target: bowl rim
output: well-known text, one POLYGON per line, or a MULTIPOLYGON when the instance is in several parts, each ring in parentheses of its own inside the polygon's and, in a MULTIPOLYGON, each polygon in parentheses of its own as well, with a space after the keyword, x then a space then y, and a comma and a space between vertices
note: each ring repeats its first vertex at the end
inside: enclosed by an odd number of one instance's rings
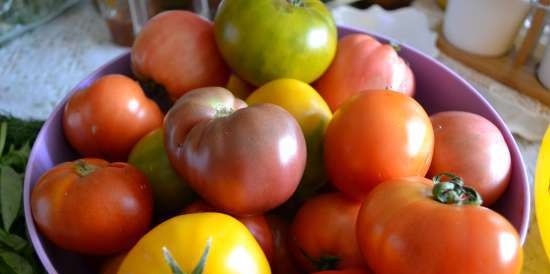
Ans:
MULTIPOLYGON (((522 246, 525 242, 530 222, 531 206, 531 191, 524 160, 518 145, 509 128, 500 115, 486 99, 482 96, 480 92, 461 76, 457 73, 449 68, 433 57, 422 52, 400 41, 372 31, 342 25, 338 25, 339 38, 341 32, 350 33, 363 33, 372 36, 378 40, 386 43, 395 42, 406 50, 427 60, 434 65, 440 70, 443 70, 469 89, 474 96, 483 104, 496 119, 499 124, 497 126, 501 131, 507 141, 508 146, 512 153, 516 154, 520 160, 518 170, 522 173, 518 175, 524 185, 525 191, 523 197, 523 214, 521 222, 522 226, 518 232, 522 246)), ((39 233, 34 223, 30 206, 31 184, 30 178, 27 174, 34 172, 34 167, 30 164, 30 160, 36 158, 37 150, 33 144, 25 171, 23 190, 23 205, 25 222, 28 237, 35 252, 47 272, 51 274, 59 273, 52 263, 39 236, 39 233)), ((78 88, 84 85, 112 65, 128 57, 129 59, 130 51, 129 49, 99 67, 89 74, 70 89, 67 93, 57 104, 49 115, 38 134, 36 140, 40 140, 44 138, 46 129, 54 122, 53 117, 60 112, 62 112, 67 101, 78 88)))

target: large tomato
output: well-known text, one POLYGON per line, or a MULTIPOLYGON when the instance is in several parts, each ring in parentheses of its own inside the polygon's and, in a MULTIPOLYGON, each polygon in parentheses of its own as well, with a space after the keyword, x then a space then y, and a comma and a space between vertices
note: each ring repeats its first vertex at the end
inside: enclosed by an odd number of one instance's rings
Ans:
POLYGON ((31 194, 31 204, 32 214, 39 230, 51 241, 58 246, 68 250, 89 254, 102 255, 111 254, 129 249, 147 230, 151 220, 153 204, 152 193, 145 176, 136 168, 125 163, 109 163, 100 159, 81 159, 76 161, 63 163, 54 167, 40 177, 31 194))
POLYGON ((164 144, 163 132, 162 127, 151 132, 145 136, 135 145, 130 154, 128 162, 136 167, 146 175, 153 191, 155 203, 155 212, 160 218, 168 214, 174 213, 190 203, 196 195, 182 178, 176 173, 168 159, 164 144))
POLYGON ((168 11, 161 13, 150 19, 137 36, 131 51, 131 63, 133 72, 140 78, 144 80, 151 80, 163 86, 173 100, 190 90, 201 87, 210 86, 222 86, 228 81, 229 71, 218 51, 214 37, 213 26, 211 22, 191 12, 178 10, 179 11, 168 11))
POLYGON ((503 217, 490 209, 480 206, 481 200, 475 191, 465 188, 460 178, 451 178, 451 180, 434 184, 430 180, 420 177, 409 177, 387 181, 379 185, 367 196, 360 210, 357 222, 357 238, 362 254, 374 273, 395 274, 439 274, 443 273, 464 274, 485 274, 489 273, 510 274, 518 274, 521 270, 523 254, 518 234, 512 225, 503 217))
POLYGON ((176 171, 187 179, 190 186, 210 204, 223 211, 237 216, 254 215, 260 214, 285 202, 295 191, 303 173, 306 160, 306 146, 303 134, 296 120, 281 107, 271 104, 264 104, 247 107, 245 102, 236 98, 226 89, 212 87, 194 90, 180 98, 166 115, 165 124, 165 142, 169 158, 176 171))
POLYGON ((403 94, 391 91, 370 91, 358 95, 342 106, 335 114, 326 132, 324 147, 325 163, 330 180, 341 191, 353 197, 360 199, 378 184, 386 180, 406 176, 424 176, 428 171, 433 153, 434 141, 434 134, 429 117, 421 105, 412 98, 403 94))
POLYGON ((294 257, 303 269, 309 272, 315 271, 354 268, 360 268, 365 266, 356 239, 356 223, 359 210, 361 206, 361 202, 350 199, 341 193, 336 192, 319 195, 306 202, 299 210, 292 222, 290 233, 290 241, 291 251, 294 257))
POLYGON ((269 264, 260 247, 254 238, 243 224, 229 215, 218 213, 193 213, 174 217, 162 223, 146 234, 130 251, 120 266, 118 274, 187 273, 216 274, 270 274, 269 264), (198 267, 203 267, 203 271, 192 271, 198 267), (176 272, 173 268, 177 268, 182 272, 176 272))
POLYGON ((287 221, 283 219, 276 215, 268 215, 267 220, 272 232, 275 250, 274 251, 274 256, 271 262, 271 270, 273 274, 299 274, 301 273, 295 263, 289 250, 289 225, 287 221))
MULTIPOLYGON (((236 219, 243 223, 249 230, 261 247, 267 259, 271 262, 272 260, 275 247, 274 246, 273 235, 270 228, 264 215, 256 215, 252 216, 236 217, 236 219)), ((183 214, 206 212, 220 212, 213 207, 202 200, 199 200, 194 202, 188 206, 183 210, 183 214)))
POLYGON ((501 195, 507 187, 511 174, 511 157, 507 144, 499 129, 488 120, 478 114, 456 111, 439 112, 431 117, 435 137, 434 154, 428 174, 431 177, 443 172, 449 172, 460 176, 482 195, 484 201, 484 205, 488 206, 494 203, 501 195))
POLYGON ((309 85, 301 81, 293 79, 279 79, 270 82, 262 86, 253 92, 245 101, 250 105, 265 103, 270 103, 278 105, 285 109, 296 118, 304 134, 307 147, 307 159, 305 171, 297 190, 294 195, 296 202, 301 202, 312 196, 327 180, 326 173, 324 169, 323 156, 323 142, 326 129, 332 117, 332 113, 323 98, 309 85))
POLYGON ((412 96, 415 89, 415 83, 413 74, 406 62, 401 58, 392 46, 386 44, 382 44, 372 37, 365 34, 353 34, 345 36, 339 40, 337 52, 333 62, 327 71, 314 85, 321 95, 326 100, 332 111, 336 111, 340 105, 357 93, 368 90, 375 90, 388 89, 403 93, 412 96))
POLYGON ((145 135, 151 131, 162 126, 163 115, 156 103, 146 97, 143 91, 137 82, 123 75, 108 75, 97 80, 90 86, 73 94, 66 103, 63 116, 63 124, 64 132, 70 144, 84 157, 98 157, 113 161, 125 161, 133 146, 145 135))
POLYGON ((334 21, 329 11, 320 0, 224 0, 219 7, 214 24, 216 41, 223 57, 233 70, 243 79, 257 86, 278 78, 293 78, 309 83, 318 78, 329 66, 335 54, 337 39, 337 33, 334 21))

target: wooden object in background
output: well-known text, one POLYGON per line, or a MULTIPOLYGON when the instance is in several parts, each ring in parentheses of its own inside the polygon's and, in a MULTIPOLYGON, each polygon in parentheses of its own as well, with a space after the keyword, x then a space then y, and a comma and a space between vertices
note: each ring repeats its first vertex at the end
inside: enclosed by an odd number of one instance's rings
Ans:
MULTIPOLYGON (((542 30, 544 27, 544 21, 546 13, 544 9, 537 9, 534 14, 531 21, 531 25, 520 48, 517 53, 515 59, 514 64, 519 67, 523 66, 526 62, 538 41, 542 30)), ((540 5, 546 5, 550 4, 550 0, 540 0, 540 5)))

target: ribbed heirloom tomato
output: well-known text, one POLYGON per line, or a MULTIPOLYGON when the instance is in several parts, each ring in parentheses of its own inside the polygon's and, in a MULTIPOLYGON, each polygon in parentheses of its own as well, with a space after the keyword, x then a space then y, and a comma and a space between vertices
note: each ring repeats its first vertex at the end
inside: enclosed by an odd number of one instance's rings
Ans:
POLYGON ((350 196, 361 200, 373 187, 386 180, 406 176, 424 176, 428 170, 431 161, 434 145, 434 134, 429 117, 421 105, 412 98, 408 96, 397 92, 384 90, 364 92, 356 96, 343 105, 335 114, 326 131, 324 146, 324 154, 325 164, 331 182, 340 190, 350 196))
POLYGON ((515 229, 504 217, 489 209, 481 206, 481 197, 473 189, 465 187, 461 179, 453 176, 448 179, 434 177, 434 182, 422 177, 408 177, 386 181, 375 188, 366 198, 359 212, 357 223, 357 239, 363 256, 374 273, 393 274, 486 274, 490 273, 507 274, 518 274, 521 270, 523 255, 518 233, 515 229))

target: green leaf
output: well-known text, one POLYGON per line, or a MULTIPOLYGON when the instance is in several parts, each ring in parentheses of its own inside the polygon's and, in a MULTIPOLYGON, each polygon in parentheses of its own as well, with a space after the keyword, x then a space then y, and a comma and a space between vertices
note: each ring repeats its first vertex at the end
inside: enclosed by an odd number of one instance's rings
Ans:
POLYGON ((18 172, 23 173, 30 153, 30 146, 27 141, 24 145, 17 149, 12 143, 10 146, 6 154, 0 157, 0 164, 6 165, 11 167, 18 172))
POLYGON ((0 156, 1 156, 4 149, 5 143, 6 143, 7 133, 7 122, 2 122, 0 125, 0 156))
POLYGON ((18 174, 11 167, 5 166, 0 166, 0 211, 2 215, 2 219, 5 230, 9 232, 11 226, 14 221, 18 215, 21 205, 22 193, 23 179, 22 175, 18 174))
POLYGON ((19 274, 33 274, 33 268, 31 264, 24 258, 17 254, 13 252, 5 251, 0 251, 0 261, 10 270, 6 274, 10 273, 19 274))
POLYGON ((0 228, 0 242, 3 246, 7 247, 13 251, 20 253, 24 251, 28 245, 28 242, 24 239, 20 237, 17 235, 8 233, 0 228))

